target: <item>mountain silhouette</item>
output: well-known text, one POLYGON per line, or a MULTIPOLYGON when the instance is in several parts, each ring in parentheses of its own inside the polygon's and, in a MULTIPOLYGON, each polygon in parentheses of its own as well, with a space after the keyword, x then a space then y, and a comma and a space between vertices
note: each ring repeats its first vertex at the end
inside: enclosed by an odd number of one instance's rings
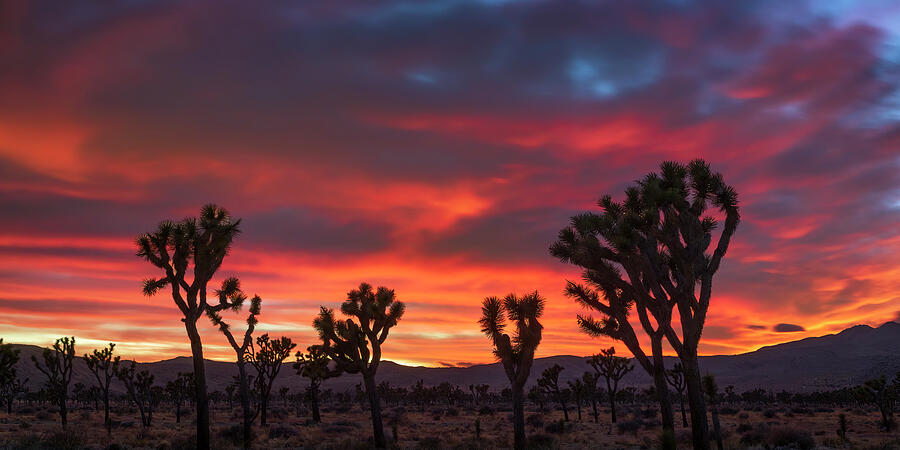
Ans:
MULTIPOLYGON (((738 392, 759 388, 774 391, 808 392, 853 386, 881 375, 892 375, 900 370, 900 323, 890 322, 876 328, 865 325, 854 326, 838 333, 763 347, 755 351, 736 355, 700 356, 701 373, 713 373, 721 386, 734 385, 738 392)), ((494 391, 506 387, 508 382, 499 363, 483 364, 466 367, 414 367, 383 361, 379 367, 377 382, 389 382, 393 386, 410 386, 420 379, 428 386, 446 382, 464 387, 470 384, 489 384, 494 391)), ((535 359, 529 386, 533 384, 543 370, 555 364, 565 367, 559 382, 573 380, 589 368, 582 356, 560 355, 535 359)), ((175 378, 179 372, 189 372, 193 369, 191 357, 177 357, 172 359, 138 364, 138 370, 148 370, 155 376, 157 384, 163 384, 175 378)), ((18 372, 20 377, 29 379, 29 390, 39 390, 44 378, 30 360, 33 354, 41 361, 42 347, 15 344, 21 351, 18 372)), ((207 374, 210 391, 223 391, 237 373, 236 365, 232 362, 207 360, 207 374)), ((306 380, 296 375, 290 358, 279 375, 273 392, 286 385, 295 394, 305 388, 306 380)), ((363 380, 357 375, 345 375, 325 381, 323 388, 338 391, 352 390, 363 380)), ((96 381, 81 358, 76 358, 70 388, 79 382, 91 387, 96 381)), ((641 370, 637 369, 628 374, 621 383, 625 386, 648 387, 652 379, 641 370)), ((115 381, 110 389, 115 393, 123 393, 122 383, 115 381)), ((667 356, 666 366, 671 367, 677 359, 667 356)))

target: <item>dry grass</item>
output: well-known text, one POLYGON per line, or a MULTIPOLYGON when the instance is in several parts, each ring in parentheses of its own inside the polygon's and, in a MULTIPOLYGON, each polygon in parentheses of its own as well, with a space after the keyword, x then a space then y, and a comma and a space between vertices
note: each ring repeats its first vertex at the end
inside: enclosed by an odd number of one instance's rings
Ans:
MULTIPOLYGON (((70 449, 85 448, 108 449, 185 449, 194 447, 192 413, 186 413, 181 424, 176 424, 173 413, 165 411, 155 413, 153 427, 142 430, 137 412, 130 409, 116 410, 112 416, 117 426, 109 437, 102 428, 102 412, 82 409, 69 413, 69 432, 61 433, 57 415, 46 408, 24 408, 10 416, 0 413, 0 449, 49 448, 70 449)), ((832 448, 900 448, 900 432, 885 433, 878 430, 878 415, 875 411, 841 410, 821 412, 801 410, 797 413, 788 408, 770 408, 778 412, 768 419, 762 411, 741 410, 721 417, 726 449, 778 444, 771 439, 791 439, 796 433, 811 438, 817 446, 832 448), (848 443, 841 443, 836 434, 838 414, 846 413, 849 422, 848 443)), ((512 426, 509 409, 495 404, 493 413, 479 414, 475 408, 467 407, 450 408, 433 406, 420 413, 415 409, 388 407, 384 408, 385 432, 392 443, 395 429, 399 439, 397 447, 407 449, 425 448, 470 449, 510 447, 512 426), (475 437, 475 419, 481 422, 481 439, 475 437)), ((622 407, 620 426, 610 428, 608 411, 602 411, 599 423, 593 423, 586 409, 583 420, 559 426, 562 415, 559 411, 545 414, 529 409, 527 430, 534 448, 659 448, 659 419, 649 417, 638 408, 622 407)), ((368 448, 371 434, 368 412, 355 405, 347 413, 323 412, 323 424, 308 424, 308 417, 274 407, 270 426, 256 428, 255 448, 275 449, 290 448, 344 449, 368 448)), ((219 449, 239 448, 239 412, 213 408, 213 447, 219 449)), ((690 448, 690 431, 680 427, 680 414, 676 413, 677 424, 676 435, 680 448, 690 448)))

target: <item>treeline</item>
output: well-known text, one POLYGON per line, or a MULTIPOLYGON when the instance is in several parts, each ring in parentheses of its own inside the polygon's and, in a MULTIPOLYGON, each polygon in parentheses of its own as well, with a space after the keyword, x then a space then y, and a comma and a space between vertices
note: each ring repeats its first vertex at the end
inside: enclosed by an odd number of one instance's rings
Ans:
MULTIPOLYGON (((663 448, 675 448, 675 410, 673 400, 678 402, 683 427, 690 425, 694 449, 722 448, 718 417, 723 399, 732 393, 720 392, 713 377, 701 374, 697 353, 712 298, 712 283, 741 220, 737 191, 700 159, 686 164, 667 162, 626 189, 623 201, 604 194, 598 202, 599 211, 574 215, 549 248, 550 256, 581 269, 581 281, 565 281, 564 294, 596 315, 577 315, 577 323, 587 335, 607 337, 619 342, 633 355, 634 364, 610 348, 587 360, 590 367, 577 381, 561 386, 559 365, 543 371, 533 390, 525 391, 544 328, 541 321, 547 300, 538 292, 485 297, 478 322, 510 382, 498 394, 512 405, 514 448, 526 448, 524 404, 528 400, 557 405, 568 420, 570 402, 580 418, 582 407, 589 404, 596 421, 596 402, 607 403, 616 422, 616 403, 623 395, 617 381, 636 366, 649 373, 654 383, 646 393, 659 407, 663 448), (667 369, 662 355, 665 345, 675 351, 679 364, 667 369)), ((392 289, 363 283, 349 292, 339 309, 342 317, 324 306, 312 322, 320 341, 294 354, 296 344, 287 337, 253 336, 262 306, 262 298, 246 294, 237 278, 227 278, 216 286, 210 285, 241 230, 241 222, 217 205, 206 205, 198 217, 160 223, 154 230, 137 237, 137 254, 157 271, 142 282, 144 295, 169 295, 180 311, 193 356, 193 373, 184 376, 171 400, 191 396, 196 413, 197 448, 210 448, 209 396, 198 321, 204 316, 211 320, 234 351, 239 374, 234 387, 242 407, 243 445, 251 446, 253 422, 265 426, 275 378, 293 353, 298 374, 309 379, 308 397, 318 422, 322 381, 347 373, 361 377, 358 392, 370 411, 375 448, 387 448, 381 408, 383 397, 393 398, 397 391, 378 383, 377 372, 389 334, 403 316, 406 308, 392 289), (221 313, 241 311, 249 299, 245 333, 235 336, 221 313)), ((85 356, 108 406, 109 383, 116 378, 126 385, 129 398, 139 408, 143 424, 149 426, 160 389, 154 390, 153 376, 119 360, 110 347, 85 356)), ((58 406, 62 426, 67 426, 66 411, 74 354, 74 338, 61 338, 34 363, 46 377, 45 394, 58 406)), ((861 391, 880 406, 886 427, 891 427, 898 382, 879 379, 865 383, 861 391)), ((427 388, 416 385, 404 395, 421 405, 427 388)), ((14 374, 1 376, 9 392, 22 389, 14 374)), ((493 398, 482 385, 469 389, 473 400, 493 398)), ((465 389, 443 387, 444 399, 465 394, 465 389)), ((16 359, 10 350, 3 358, 16 359)))

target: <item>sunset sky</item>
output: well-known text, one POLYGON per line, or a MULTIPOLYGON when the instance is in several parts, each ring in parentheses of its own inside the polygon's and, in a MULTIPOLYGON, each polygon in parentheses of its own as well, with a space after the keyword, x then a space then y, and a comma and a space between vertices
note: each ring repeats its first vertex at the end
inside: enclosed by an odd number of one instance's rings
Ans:
MULTIPOLYGON (((561 294, 566 279, 577 279, 579 271, 550 257, 546 249, 572 214, 593 209, 602 193, 620 197, 625 186, 667 160, 707 159, 739 191, 743 220, 716 280, 701 353, 734 354, 771 344, 834 332, 855 324, 881 325, 900 312, 900 2, 763 1, 569 2, 499 0, 266 2, 136 1, 116 2, 1 2, 0 28, 0 335, 8 342, 48 345, 58 336, 75 335, 82 353, 112 340, 123 355, 145 361, 190 354, 180 314, 169 296, 142 297, 139 282, 158 273, 135 255, 134 238, 164 220, 196 215, 203 204, 215 202, 243 219, 243 231, 217 277, 239 276, 246 291, 263 296, 260 331, 293 337, 302 349, 316 342, 310 323, 320 304, 335 307, 361 280, 394 288, 408 311, 387 342, 384 358, 407 364, 438 366, 491 362, 492 353, 476 322, 482 297, 538 289, 549 299, 538 356, 595 353, 612 342, 581 335, 574 320, 580 308, 561 294)), ((223 337, 203 318, 206 354, 217 359, 234 358, 223 337)))

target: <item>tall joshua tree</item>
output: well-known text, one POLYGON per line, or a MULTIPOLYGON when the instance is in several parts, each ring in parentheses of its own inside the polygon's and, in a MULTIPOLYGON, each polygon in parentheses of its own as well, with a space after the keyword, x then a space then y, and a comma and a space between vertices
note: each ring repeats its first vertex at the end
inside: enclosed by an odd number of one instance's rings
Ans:
POLYGON ((537 291, 519 297, 511 293, 501 300, 497 297, 486 297, 482 304, 482 316, 479 321, 482 331, 493 343, 495 356, 501 361, 512 388, 514 428, 514 449, 519 450, 524 449, 526 445, 524 418, 524 387, 529 377, 536 349, 542 338, 542 326, 539 321, 545 306, 545 299, 537 291), (508 321, 514 326, 512 335, 505 333, 508 321))
POLYGON ((341 312, 349 318, 343 321, 336 321, 333 310, 322 307, 313 324, 323 342, 322 349, 336 364, 341 371, 349 373, 360 373, 363 378, 370 405, 375 447, 386 448, 380 404, 375 377, 382 354, 382 346, 388 336, 390 329, 397 325, 405 310, 405 304, 396 300, 395 292, 385 287, 379 287, 376 292, 368 283, 361 283, 358 289, 350 291, 341 307, 341 312))
POLYGON ((64 337, 56 340, 51 350, 46 348, 42 352, 43 365, 39 363, 36 357, 32 355, 32 360, 36 368, 46 376, 47 380, 45 384, 52 400, 57 404, 63 430, 67 429, 67 410, 68 388, 73 372, 73 362, 75 355, 75 337, 64 337))
POLYGON ((250 361, 257 373, 256 380, 257 389, 260 399, 260 426, 267 426, 267 410, 272 388, 275 380, 282 367, 284 360, 288 358, 296 345, 290 338, 282 336, 281 338, 271 339, 267 333, 257 338, 258 350, 254 349, 251 342, 250 361))
POLYGON ((166 287, 170 289, 172 298, 181 312, 191 346, 196 387, 197 429, 197 447, 204 450, 209 448, 209 406, 202 343, 196 321, 208 311, 207 294, 207 285, 221 265, 231 246, 233 239, 239 232, 240 220, 234 220, 226 210, 211 204, 203 207, 199 218, 187 218, 177 222, 167 221, 160 223, 155 231, 139 236, 136 241, 138 248, 137 256, 143 258, 162 271, 162 276, 143 280, 143 293, 150 297, 166 287))
POLYGON ((96 349, 90 354, 85 354, 83 357, 88 367, 95 377, 98 387, 102 393, 104 404, 104 424, 108 434, 111 434, 111 422, 109 414, 110 410, 109 401, 109 389, 111 381, 117 372, 120 361, 120 356, 113 356, 115 344, 110 342, 107 347, 100 350, 96 349))
MULTIPOLYGON (((698 347, 711 299, 712 278, 719 268, 740 220, 737 194, 733 187, 726 184, 721 174, 713 172, 705 161, 697 159, 687 164, 663 162, 658 173, 651 173, 627 189, 625 202, 615 202, 607 195, 600 199, 601 214, 587 213, 573 217, 571 226, 561 231, 558 240, 551 248, 552 255, 585 268, 584 276, 592 286, 588 288, 571 284, 569 291, 577 300, 601 312, 605 316, 599 323, 590 318, 582 319, 588 330, 623 341, 644 368, 646 359, 635 352, 639 346, 627 321, 627 313, 634 305, 644 330, 651 338, 654 360, 661 354, 659 336, 663 334, 682 362, 692 418, 691 422, 694 447, 701 450, 709 449, 709 433, 698 361, 698 347), (671 319, 673 308, 677 311, 681 329, 680 336, 673 327, 671 319), (714 234, 723 218, 724 224, 715 240, 714 234), (711 209, 718 209, 718 218, 709 213, 711 209), (599 299, 601 293, 606 302, 599 299)), ((667 394, 664 372, 654 361, 651 369, 662 406, 667 394)))
POLYGON ((572 394, 573 399, 576 405, 578 418, 578 422, 582 420, 582 405, 586 397, 587 389, 584 383, 581 378, 577 378, 573 381, 568 381, 569 390, 572 394))
POLYGON ((602 377, 606 380, 608 397, 611 411, 611 423, 616 423, 617 418, 615 404, 615 399, 618 389, 620 380, 628 373, 634 369, 628 358, 617 356, 615 354, 615 347, 602 350, 600 353, 588 358, 587 361, 594 369, 597 375, 602 377))
POLYGON ((293 366, 299 376, 306 378, 310 381, 306 391, 307 397, 312 407, 313 423, 321 423, 319 400, 320 389, 322 382, 326 379, 340 375, 341 371, 336 368, 329 368, 330 359, 320 346, 308 346, 306 355, 299 350, 296 354, 296 361, 293 366))
MULTIPOLYGON (((221 287, 215 292, 218 299, 218 304, 208 309, 207 313, 211 320, 225 336, 236 355, 236 363, 239 374, 238 378, 239 396, 242 408, 243 419, 242 428, 242 440, 244 448, 249 448, 252 438, 252 424, 256 414, 251 411, 251 401, 249 380, 246 367, 252 358, 251 351, 252 335, 258 322, 257 316, 261 313, 261 298, 257 295, 252 298, 243 338, 239 344, 230 329, 230 325, 223 320, 218 311, 225 309, 239 310, 248 296, 241 290, 239 279, 231 277, 223 281, 221 287)), ((233 393, 234 387, 229 385, 233 393)))
POLYGON ((688 421, 687 421, 684 403, 684 397, 685 385, 682 365, 679 363, 675 363, 673 369, 667 370, 666 373, 666 377, 669 384, 677 393, 679 398, 683 427, 688 427, 688 421))
POLYGON ((544 370, 541 376, 537 381, 538 385, 544 393, 552 398, 557 402, 564 413, 564 420, 568 422, 569 418, 567 408, 565 394, 560 388, 559 383, 559 375, 564 369, 563 367, 555 363, 554 365, 544 370))

